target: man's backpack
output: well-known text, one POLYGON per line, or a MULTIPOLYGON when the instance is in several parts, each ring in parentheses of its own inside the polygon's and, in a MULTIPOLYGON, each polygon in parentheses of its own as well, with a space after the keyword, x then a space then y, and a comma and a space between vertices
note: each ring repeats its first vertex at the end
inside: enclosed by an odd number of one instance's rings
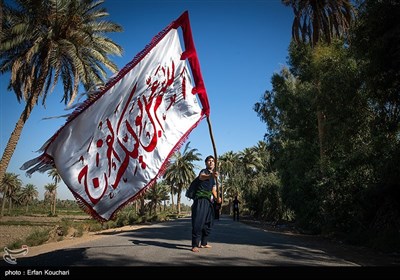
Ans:
POLYGON ((190 199, 194 199, 197 191, 199 187, 201 182, 198 176, 191 182, 191 183, 186 191, 185 196, 190 199))

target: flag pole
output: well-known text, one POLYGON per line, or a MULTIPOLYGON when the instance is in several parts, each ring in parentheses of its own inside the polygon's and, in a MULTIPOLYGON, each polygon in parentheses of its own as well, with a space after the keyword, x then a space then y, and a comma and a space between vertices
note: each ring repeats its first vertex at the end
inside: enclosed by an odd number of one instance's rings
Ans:
MULTIPOLYGON (((218 172, 217 167, 218 160, 216 147, 213 135, 212 127, 210 118, 211 117, 207 116, 207 120, 209 131, 210 136, 213 148, 215 161, 215 166, 214 170, 218 172)), ((218 177, 216 180, 216 184, 217 198, 219 197, 219 190, 218 177)))

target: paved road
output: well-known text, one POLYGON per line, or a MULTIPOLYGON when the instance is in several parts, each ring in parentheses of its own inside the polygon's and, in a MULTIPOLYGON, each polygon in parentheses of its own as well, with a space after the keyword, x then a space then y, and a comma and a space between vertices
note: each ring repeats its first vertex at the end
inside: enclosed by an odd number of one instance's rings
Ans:
POLYGON ((359 267, 363 265, 334 254, 318 247, 318 243, 293 235, 267 231, 234 221, 227 217, 223 217, 216 221, 209 243, 214 247, 210 249, 202 249, 197 253, 191 252, 191 227, 190 218, 184 218, 162 223, 150 225, 131 231, 112 233, 108 233, 105 237, 76 245, 59 250, 31 257, 27 256, 18 260, 18 264, 9 268, 22 269, 22 273, 27 273, 27 269, 39 267, 59 269, 61 267, 88 267, 93 271, 110 272, 114 267, 127 268, 139 267, 151 270, 157 267, 181 267, 184 271, 193 266, 210 268, 215 267, 247 268, 252 267, 337 267, 359 267))
POLYGON ((189 217, 168 222, 151 225, 129 232, 112 233, 103 238, 77 245, 73 247, 32 257, 22 258, 17 262, 22 265, 36 265, 57 266, 61 264, 69 266, 187 266, 195 265, 220 266, 345 266, 357 266, 357 264, 332 256, 310 244, 306 244, 292 236, 279 233, 266 231, 233 221, 225 217, 216 221, 209 243, 214 247, 210 249, 203 249, 198 253, 191 252, 191 226, 189 217))

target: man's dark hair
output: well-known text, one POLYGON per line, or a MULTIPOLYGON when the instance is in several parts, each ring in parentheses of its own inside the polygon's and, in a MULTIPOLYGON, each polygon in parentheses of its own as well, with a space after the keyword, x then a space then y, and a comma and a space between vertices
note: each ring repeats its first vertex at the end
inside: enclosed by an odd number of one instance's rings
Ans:
POLYGON ((215 160, 214 156, 210 155, 205 158, 205 162, 206 162, 211 158, 215 160))

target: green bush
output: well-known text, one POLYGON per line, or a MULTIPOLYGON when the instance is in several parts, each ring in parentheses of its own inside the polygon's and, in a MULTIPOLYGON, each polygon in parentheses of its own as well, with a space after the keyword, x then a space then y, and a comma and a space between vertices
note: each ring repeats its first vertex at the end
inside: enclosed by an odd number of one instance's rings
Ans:
POLYGON ((37 246, 42 244, 46 242, 49 238, 49 229, 43 229, 41 230, 36 230, 26 238, 26 242, 25 244, 29 246, 37 246))

